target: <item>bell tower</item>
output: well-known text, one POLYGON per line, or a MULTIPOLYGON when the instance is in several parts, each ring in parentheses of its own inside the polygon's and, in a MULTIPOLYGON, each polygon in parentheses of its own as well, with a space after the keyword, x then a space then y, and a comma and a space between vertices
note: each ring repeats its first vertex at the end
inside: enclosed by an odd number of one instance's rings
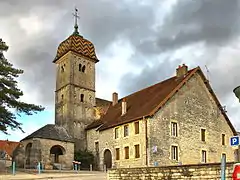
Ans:
POLYGON ((86 134, 85 129, 87 125, 91 123, 94 119, 94 111, 93 109, 95 105, 95 64, 99 61, 96 56, 94 47, 92 43, 81 36, 78 31, 77 18, 77 9, 75 9, 75 22, 74 31, 72 35, 71 35, 58 46, 57 54, 53 62, 56 64, 56 80, 55 103, 55 124, 62 127, 66 128, 70 135, 74 138, 75 144, 75 150, 84 150, 86 147, 86 134))

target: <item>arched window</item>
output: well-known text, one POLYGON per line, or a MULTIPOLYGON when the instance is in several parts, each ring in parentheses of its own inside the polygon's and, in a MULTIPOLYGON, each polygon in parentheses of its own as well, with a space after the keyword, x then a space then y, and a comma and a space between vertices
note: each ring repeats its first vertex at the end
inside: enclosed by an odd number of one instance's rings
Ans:
POLYGON ((85 65, 82 67, 82 72, 84 73, 86 68, 85 65))
POLYGON ((61 96, 61 97, 63 101, 64 96, 63 93, 61 96))
POLYGON ((81 94, 80 97, 80 101, 83 102, 84 100, 84 94, 81 94))
POLYGON ((79 71, 81 71, 82 67, 81 63, 80 65, 79 63, 79 71))

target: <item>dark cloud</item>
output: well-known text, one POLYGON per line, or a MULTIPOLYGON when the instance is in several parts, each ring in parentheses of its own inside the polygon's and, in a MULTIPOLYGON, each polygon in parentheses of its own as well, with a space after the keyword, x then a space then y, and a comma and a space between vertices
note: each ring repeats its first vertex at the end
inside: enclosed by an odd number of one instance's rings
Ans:
MULTIPOLYGON (((128 1, 83 0, 79 1, 75 0, 41 0, 37 1, 27 0, 18 1, 12 0, 0 0, 0 19, 1 27, 0 32, 7 32, 10 47, 9 51, 6 55, 15 64, 25 70, 25 74, 20 78, 27 86, 29 90, 34 90, 39 96, 39 102, 45 105, 53 104, 53 96, 55 85, 55 68, 52 61, 56 53, 58 44, 70 35, 73 30, 73 20, 72 13, 75 6, 79 8, 80 15, 79 28, 80 33, 86 38, 93 42, 99 59, 105 55, 107 50, 111 50, 111 45, 120 39, 130 44, 135 51, 129 59, 129 63, 137 69, 143 69, 138 75, 133 72, 125 72, 119 83, 119 89, 120 93, 125 95, 158 82, 170 76, 175 72, 175 68, 182 62, 190 64, 190 67, 200 66, 204 69, 206 64, 210 70, 210 79, 213 87, 224 104, 230 106, 229 97, 232 97, 232 89, 239 84, 238 71, 240 67, 240 61, 236 61, 240 54, 232 54, 232 58, 228 58, 231 53, 221 54, 225 47, 230 46, 236 41, 239 36, 239 1, 235 0, 228 1, 224 0, 204 0, 200 1, 184 0, 178 0, 169 12, 165 15, 164 3, 170 1, 161 1, 161 5, 158 0, 148 0, 140 2, 136 0, 128 1), (41 31, 29 35, 24 29, 37 28, 35 27, 21 27, 18 20, 23 17, 27 18, 33 15, 36 16, 42 23, 41 31), (203 43, 202 49, 196 48, 184 53, 182 57, 175 57, 177 51, 188 46, 193 47, 198 43, 203 43), (162 15, 163 21, 158 28, 152 28, 161 23, 155 21, 162 15), (204 51, 201 56, 194 55, 194 51, 204 51), (227 66, 228 62, 232 66, 227 66), (224 63, 223 58, 227 61, 224 63), (178 60, 172 60, 178 58, 178 60)), ((98 68, 103 69, 107 61, 99 61, 98 68)), ((228 111, 232 114, 236 114, 237 107, 228 111)))
POLYGON ((208 0, 196 1, 188 0, 179 1, 173 8, 172 12, 165 18, 163 26, 161 27, 160 34, 158 41, 158 44, 161 49, 166 50, 174 48, 178 48, 182 46, 187 45, 201 41, 203 41, 208 45, 224 45, 239 35, 239 17, 240 13, 239 2, 238 0, 232 0, 231 2, 223 0, 213 1, 208 0))
MULTIPOLYGON (((180 57, 183 62, 187 62, 193 67, 200 66, 209 78, 212 85, 223 105, 226 105, 230 108, 229 113, 231 117, 236 118, 238 114, 237 108, 232 108, 232 102, 228 99, 233 96, 233 88, 240 84, 239 75, 240 61, 238 59, 240 54, 229 52, 223 53, 227 47, 231 47, 232 43, 236 42, 239 36, 240 17, 239 14, 239 1, 235 0, 231 1, 220 0, 216 1, 205 0, 201 1, 183 0, 179 0, 165 17, 161 26, 156 31, 156 32, 149 35, 149 39, 142 40, 141 42, 135 44, 136 49, 136 53, 141 54, 145 57, 145 61, 141 61, 141 64, 147 68, 140 73, 141 74, 135 75, 127 72, 120 82, 120 88, 124 93, 125 95, 132 92, 153 84, 166 78, 170 75, 168 71, 174 72, 174 69, 178 66, 179 61, 171 61, 166 60, 164 63, 160 63, 156 60, 159 54, 166 53, 172 54, 174 56, 177 51, 185 47, 194 46, 199 43, 203 44, 201 49, 196 48, 191 50, 190 52, 185 52, 185 57, 180 57), (203 55, 199 56, 195 55, 193 51, 203 51, 203 55), (146 67, 150 60, 154 66, 146 67), (207 65, 209 72, 206 72, 205 65, 207 65), (167 73, 158 74, 163 71, 167 73)), ((139 59, 135 58, 133 55, 129 61, 139 65, 139 59)), ((239 125, 239 123, 234 124, 239 125)))
MULTIPOLYGON (((120 37, 127 39, 139 40, 140 36, 147 36, 147 30, 154 20, 154 10, 156 7, 152 5, 155 1, 149 1, 148 4, 137 4, 133 2, 117 1, 118 2, 105 1, 80 1, 74 0, 70 1, 56 0, 51 1, 43 0, 38 1, 24 0, 25 1, 2 0, 0 3, 0 21, 7 21, 8 26, 2 28, 9 34, 10 42, 6 42, 11 46, 8 53, 11 54, 12 59, 8 59, 19 67, 24 69, 25 73, 21 78, 27 85, 30 91, 33 87, 39 96, 39 101, 46 105, 53 105, 53 94, 55 86, 55 69, 52 61, 56 53, 58 44, 73 32, 73 20, 72 13, 75 6, 79 8, 80 15, 79 28, 80 33, 86 38, 90 40, 94 43, 98 57, 111 44, 120 37), (21 27, 19 23, 20 18, 24 17, 28 18, 32 16, 36 16, 40 22, 44 24, 41 31, 30 35, 23 29, 37 28, 32 26, 26 27, 21 27), (52 26, 55 28, 46 29, 52 26)), ((104 64, 99 65, 104 67, 104 64)))
MULTIPOLYGON (((119 89, 121 89, 121 93, 125 96, 129 94, 137 91, 141 89, 149 86, 159 82, 171 76, 175 73, 176 68, 174 65, 174 63, 170 63, 170 59, 165 59, 165 60, 157 64, 152 66, 148 65, 145 65, 144 69, 142 69, 141 73, 136 75, 136 74, 130 72, 122 76, 120 83, 119 89)), ((181 63, 181 59, 176 59, 175 62, 177 63, 181 63)))

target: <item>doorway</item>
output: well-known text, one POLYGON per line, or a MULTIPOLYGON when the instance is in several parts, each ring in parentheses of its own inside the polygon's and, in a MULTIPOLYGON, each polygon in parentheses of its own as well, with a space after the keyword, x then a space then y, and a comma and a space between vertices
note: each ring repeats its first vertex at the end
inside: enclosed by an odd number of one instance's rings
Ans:
POLYGON ((53 155, 53 160, 52 158, 53 162, 54 163, 59 163, 59 157, 60 155, 64 155, 65 151, 65 150, 62 146, 58 145, 53 146, 50 150, 50 154, 53 155))
POLYGON ((112 167, 112 155, 110 150, 108 149, 107 148, 104 152, 104 164, 105 164, 107 169, 113 168, 112 167))

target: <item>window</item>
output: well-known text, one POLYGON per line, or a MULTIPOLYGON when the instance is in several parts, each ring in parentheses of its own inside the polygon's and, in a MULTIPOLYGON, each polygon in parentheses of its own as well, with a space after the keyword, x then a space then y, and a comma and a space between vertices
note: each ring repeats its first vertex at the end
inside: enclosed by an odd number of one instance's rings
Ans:
POLYGON ((95 142, 95 150, 98 155, 99 152, 99 142, 95 142))
POLYGON ((83 102, 84 100, 84 94, 81 94, 80 97, 80 101, 83 102))
POLYGON ((205 150, 202 150, 201 157, 202 155, 201 160, 202 161, 200 162, 205 163, 207 162, 206 157, 207 159, 207 155, 205 150))
POLYGON ((115 149, 116 155, 116 160, 119 160, 120 158, 120 149, 118 148, 115 149))
POLYGON ((201 129, 201 141, 205 142, 206 140, 205 136, 206 132, 206 130, 205 129, 201 129))
POLYGON ((61 96, 61 97, 63 101, 64 96, 63 93, 61 96))
POLYGON ((135 122, 134 124, 135 130, 135 134, 139 134, 139 122, 135 122))
POLYGON ((81 63, 80 65, 79 63, 79 71, 81 71, 82 67, 81 63))
POLYGON ((177 137, 178 135, 177 131, 178 131, 177 127, 177 123, 175 122, 171 122, 171 136, 177 137))
POLYGON ((119 138, 119 128, 115 128, 115 139, 119 138))
POLYGON ((125 159, 129 159, 129 147, 126 147, 124 148, 125 152, 125 159))
POLYGON ((84 73, 86 68, 85 64, 82 68, 82 72, 84 73))
POLYGON ((128 125, 125 125, 124 128, 124 137, 128 136, 129 134, 129 129, 128 125))
POLYGON ((225 134, 222 134, 222 145, 225 145, 225 134))
POLYGON ((139 158, 140 156, 140 151, 139 144, 134 146, 135 148, 135 158, 139 158))
POLYGON ((226 160, 226 154, 224 153, 222 153, 222 157, 225 157, 226 160))
POLYGON ((61 72, 64 72, 64 68, 65 67, 61 66, 61 72))
POLYGON ((171 146, 171 159, 174 160, 178 161, 178 146, 171 146))

